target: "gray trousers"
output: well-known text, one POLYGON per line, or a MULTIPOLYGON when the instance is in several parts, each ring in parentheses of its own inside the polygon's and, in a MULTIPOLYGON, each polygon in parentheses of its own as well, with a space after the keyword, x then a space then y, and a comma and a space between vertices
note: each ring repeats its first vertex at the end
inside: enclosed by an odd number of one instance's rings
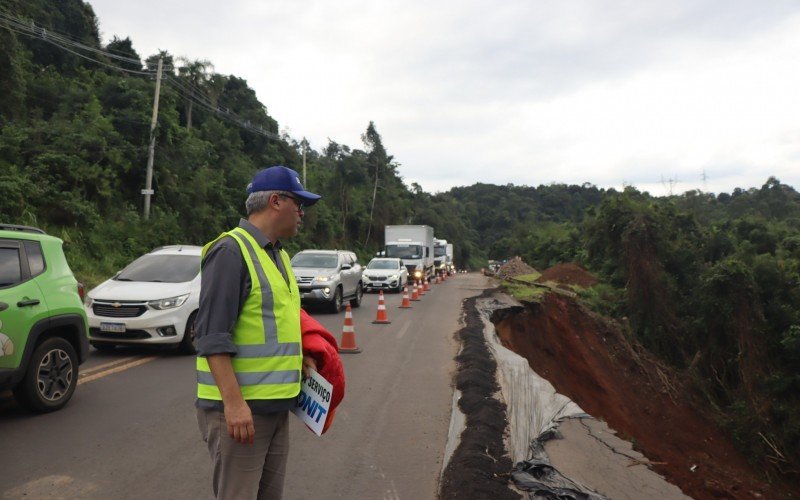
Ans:
POLYGON ((207 444, 213 467, 213 489, 215 497, 220 500, 237 499, 281 500, 283 493, 284 481, 289 448, 289 434, 288 411, 264 414, 253 414, 255 433, 255 444, 240 444, 229 436, 223 411, 197 409, 197 419, 202 438, 207 444))

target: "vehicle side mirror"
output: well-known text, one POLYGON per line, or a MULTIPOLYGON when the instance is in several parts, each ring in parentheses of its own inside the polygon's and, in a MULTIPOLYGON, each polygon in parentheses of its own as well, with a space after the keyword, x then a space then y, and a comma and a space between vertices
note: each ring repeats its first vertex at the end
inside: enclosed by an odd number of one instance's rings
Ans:
POLYGON ((342 266, 342 270, 348 270, 352 268, 353 267, 349 264, 343 264, 342 266))

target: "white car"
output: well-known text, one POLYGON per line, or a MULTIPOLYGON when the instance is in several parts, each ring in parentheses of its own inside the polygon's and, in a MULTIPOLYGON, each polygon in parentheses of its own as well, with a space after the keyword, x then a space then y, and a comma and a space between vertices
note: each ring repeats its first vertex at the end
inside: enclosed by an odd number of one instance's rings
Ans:
POLYGON ((84 304, 88 319, 90 344, 99 350, 109 350, 118 345, 166 345, 173 346, 188 354, 194 354, 194 321, 199 304, 201 246, 174 245, 158 248, 138 258, 110 279, 102 283, 88 293, 84 304))
POLYGON ((373 258, 369 263, 363 273, 363 280, 365 291, 386 289, 400 293, 408 281, 408 271, 399 258, 373 258))

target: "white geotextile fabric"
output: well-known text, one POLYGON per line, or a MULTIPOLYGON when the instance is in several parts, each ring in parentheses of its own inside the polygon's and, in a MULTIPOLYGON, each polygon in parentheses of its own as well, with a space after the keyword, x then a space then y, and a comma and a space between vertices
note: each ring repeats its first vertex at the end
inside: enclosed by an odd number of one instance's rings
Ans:
POLYGON ((580 407, 564 395, 558 394, 550 383, 532 370, 525 358, 502 346, 490 318, 494 310, 521 305, 512 298, 504 295, 496 295, 490 298, 477 299, 476 305, 484 325, 484 335, 497 363, 497 376, 501 391, 501 395, 507 407, 507 416, 509 424, 509 433, 506 439, 507 448, 514 463, 530 458, 530 443, 547 430, 557 426, 557 420, 569 417, 587 415, 580 407))
POLYGON ((444 471, 460 441, 460 437, 465 428, 465 416, 458 406, 458 402, 461 396, 461 391, 454 389, 452 404, 451 416, 447 441, 444 454, 443 464, 440 473, 440 477, 443 475, 444 471))

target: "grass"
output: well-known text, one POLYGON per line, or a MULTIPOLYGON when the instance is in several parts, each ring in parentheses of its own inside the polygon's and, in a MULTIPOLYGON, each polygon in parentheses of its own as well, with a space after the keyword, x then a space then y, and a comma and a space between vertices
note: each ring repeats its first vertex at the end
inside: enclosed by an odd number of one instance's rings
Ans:
POLYGON ((515 276, 514 279, 531 283, 533 282, 541 276, 541 273, 537 272, 534 272, 534 273, 522 275, 515 276))
POLYGON ((502 282, 501 286, 505 292, 522 302, 540 302, 544 296, 549 291, 546 288, 530 286, 519 283, 507 282, 502 282))

